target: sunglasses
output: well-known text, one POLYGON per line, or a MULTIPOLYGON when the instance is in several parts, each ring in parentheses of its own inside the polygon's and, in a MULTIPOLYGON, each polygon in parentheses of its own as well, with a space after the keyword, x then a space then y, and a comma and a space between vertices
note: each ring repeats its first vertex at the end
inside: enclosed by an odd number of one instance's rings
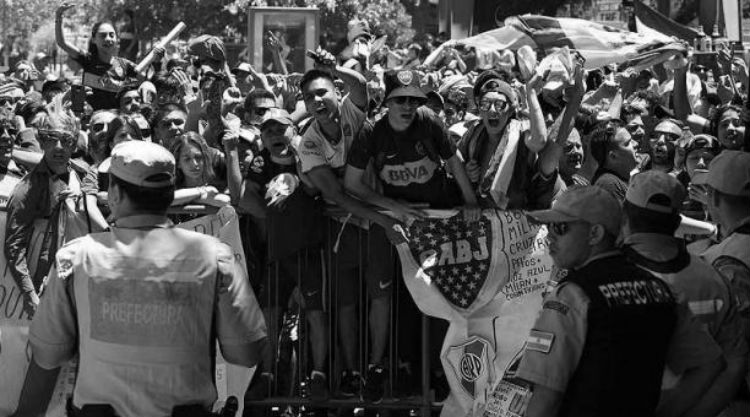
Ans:
POLYGON ((126 105, 131 104, 135 102, 141 103, 142 101, 140 97, 139 96, 135 96, 133 97, 124 97, 123 99, 123 103, 126 105))
POLYGON ((168 128, 172 126, 173 125, 178 127, 182 126, 186 123, 184 119, 164 119, 159 122, 159 126, 163 128, 168 128))
POLYGON ((456 113, 456 111, 452 109, 445 109, 444 112, 447 117, 451 117, 455 115, 456 113))
POLYGON ((95 123, 91 125, 91 129, 92 133, 98 134, 103 132, 106 131, 107 125, 106 123, 95 123))
POLYGON ((556 222, 554 223, 550 223, 548 224, 549 230, 553 232, 555 235, 560 236, 564 235, 570 230, 570 226, 571 222, 556 222))
POLYGON ((40 141, 45 144, 49 144, 55 142, 59 142, 65 148, 71 149, 75 147, 77 142, 77 138, 73 135, 67 132, 60 131, 54 130, 38 130, 38 137, 40 141))
POLYGON ((410 106, 420 106, 424 104, 425 100, 415 97, 411 97, 399 96, 401 97, 396 97, 392 99, 395 104, 400 105, 408 104, 410 106))
POLYGON ((264 108, 258 107, 253 110, 254 113, 259 116, 263 116, 271 109, 269 108, 264 108))
POLYGON ((7 97, 0 97, 0 106, 3 106, 9 104, 15 104, 19 102, 22 98, 23 97, 9 97, 5 96, 7 97))
POLYGON ((509 104, 507 100, 499 99, 494 100, 481 100, 479 104, 479 109, 482 111, 489 111, 492 106, 498 111, 502 111, 508 108, 509 104))
POLYGON ((669 142, 673 142, 673 143, 680 139, 681 135, 677 135, 673 133, 667 132, 658 132, 658 131, 653 133, 651 139, 650 137, 651 142, 656 142, 660 139, 661 135, 665 135, 665 140, 669 142))
POLYGON ((632 134, 637 132, 639 129, 643 129, 643 127, 642 125, 634 124, 628 124, 630 125, 626 125, 625 128, 628 132, 632 134))

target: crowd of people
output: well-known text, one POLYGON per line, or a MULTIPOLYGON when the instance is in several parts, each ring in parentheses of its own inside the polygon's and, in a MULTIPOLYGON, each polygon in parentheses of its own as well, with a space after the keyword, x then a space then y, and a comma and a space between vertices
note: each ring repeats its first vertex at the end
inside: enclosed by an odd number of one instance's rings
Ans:
POLYGON ((45 370, 58 367, 77 353, 80 358, 79 376, 70 407, 72 415, 85 415, 88 405, 109 404, 118 416, 169 415, 175 405, 212 403, 210 353, 216 337, 228 362, 257 367, 245 399, 251 402, 273 394, 278 338, 283 311, 292 297, 304 307, 312 360, 307 388, 313 401, 358 396, 377 404, 384 397, 395 272, 392 246, 408 241, 405 222, 425 220, 425 208, 458 208, 466 222, 478 221, 484 209, 523 210, 548 227, 549 252, 556 266, 570 272, 545 299, 513 382, 533 392, 529 401, 517 404, 528 416, 611 415, 716 416, 750 401, 748 364, 750 327, 750 150, 746 137, 747 65, 728 48, 718 47, 714 69, 695 64, 688 52, 646 69, 589 68, 575 51, 555 51, 568 71, 535 71, 526 54, 498 50, 490 57, 450 41, 426 66, 421 60, 446 39, 411 43, 406 54, 372 48, 374 37, 366 21, 350 22, 347 47, 336 55, 320 47, 311 54, 316 66, 304 73, 287 73, 278 40, 269 39, 275 72, 264 73, 243 62, 230 69, 223 41, 212 35, 193 37, 184 56, 168 56, 157 47, 157 60, 144 71, 118 53, 122 40, 112 22, 96 22, 86 51, 66 41, 61 27, 68 4, 56 12, 57 44, 79 68, 75 80, 48 78, 37 92, 36 72, 26 60, 0 79, 0 168, 4 175, 22 178, 7 202, 5 257, 32 322, 30 337, 34 363, 45 370), (167 214, 172 206, 233 206, 239 214, 251 283, 237 280, 235 259, 224 245, 169 226, 196 217, 191 213, 167 214), (72 198, 87 218, 89 237, 58 248, 57 227, 48 227, 34 273, 30 273, 30 239, 37 219, 57 220, 59 201, 72 198), (326 306, 326 261, 320 258, 327 224, 352 223, 337 235, 335 309, 326 306), (334 311, 341 354, 339 376, 328 375, 329 312, 334 311), (360 369, 358 304, 367 299, 368 364, 360 369), (323 216, 330 205, 350 214, 346 221, 323 216))

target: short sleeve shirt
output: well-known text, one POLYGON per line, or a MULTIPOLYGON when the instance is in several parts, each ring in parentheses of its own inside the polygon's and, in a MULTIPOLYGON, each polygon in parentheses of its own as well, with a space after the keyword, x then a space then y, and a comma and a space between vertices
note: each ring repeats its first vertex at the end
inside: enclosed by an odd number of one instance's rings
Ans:
POLYGON ((448 180, 445 171, 442 167, 442 162, 456 155, 456 146, 450 139, 447 129, 432 111, 424 108, 417 109, 416 118, 405 132, 397 132, 390 126, 387 116, 373 124, 365 124, 349 153, 348 164, 364 171, 370 162, 374 162, 376 174, 383 185, 384 194, 389 197, 417 203, 426 203, 448 206, 455 202, 445 202, 446 185, 448 180))
POLYGON ((609 192, 613 196, 621 203, 625 201, 625 198, 628 187, 628 183, 611 172, 600 170, 595 176, 594 185, 602 188, 609 192))
POLYGON ((266 149, 262 149, 256 156, 254 156, 251 164, 248 168, 246 176, 247 179, 257 184, 265 191, 267 184, 275 177, 283 173, 287 173, 296 174, 296 165, 294 164, 286 165, 274 162, 271 158, 270 152, 266 149))
POLYGON ((30 327, 29 338, 35 359, 44 369, 60 366, 78 349, 81 363, 73 397, 75 406, 97 403, 112 404, 117 415, 169 415, 175 405, 184 404, 186 399, 208 406, 217 398, 212 375, 212 346, 218 341, 222 350, 230 346, 246 347, 267 335, 262 314, 240 265, 231 248, 217 239, 174 227, 148 228, 146 215, 132 220, 134 229, 117 228, 71 241, 57 253, 57 262, 50 275, 50 285, 30 327), (122 386, 128 386, 128 396, 122 396, 122 386))
POLYGON ((677 321, 674 333, 671 341, 669 347, 666 364, 670 371, 678 375, 691 368, 697 367, 709 363, 722 355, 721 349, 714 340, 706 328, 695 318, 686 305, 677 303, 677 321))
MULTIPOLYGON (((322 227, 322 208, 319 202, 305 192, 301 183, 298 187, 286 200, 282 207, 269 207, 266 219, 268 235, 279 237, 275 239, 269 239, 267 246, 269 260, 281 259, 302 249, 311 247, 318 244, 322 241, 324 231, 322 227)), ((267 149, 263 149, 259 154, 254 157, 251 165, 247 171, 246 179, 258 185, 262 198, 266 192, 269 183, 280 174, 288 173, 297 176, 297 163, 287 165, 275 162, 267 149)))
POLYGON ((109 73, 113 79, 122 80, 127 78, 136 76, 135 65, 132 61, 121 57, 114 57, 111 63, 105 63, 88 53, 80 55, 75 61, 83 67, 82 84, 92 88, 92 95, 87 97, 87 101, 94 110, 119 108, 119 104, 117 101, 117 94, 120 90, 115 86, 101 83, 102 76, 109 73))
POLYGON ((328 140, 315 119, 303 135, 296 150, 301 164, 302 173, 306 173, 319 166, 330 166, 338 176, 342 177, 347 160, 347 155, 354 141, 366 119, 365 113, 356 106, 348 96, 340 103, 342 137, 335 145, 328 140))
POLYGON ((571 283, 562 283, 545 297, 543 304, 528 338, 524 352, 517 371, 516 376, 533 383, 544 386, 559 392, 564 392, 578 365, 584 348, 587 330, 587 314, 589 306, 589 299, 578 285, 571 283))

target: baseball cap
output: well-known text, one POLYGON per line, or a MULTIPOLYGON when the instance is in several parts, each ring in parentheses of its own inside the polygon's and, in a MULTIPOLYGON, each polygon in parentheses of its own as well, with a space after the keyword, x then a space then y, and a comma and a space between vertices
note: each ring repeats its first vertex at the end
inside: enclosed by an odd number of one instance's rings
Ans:
POLYGON ((190 54, 199 56, 201 58, 207 58, 219 61, 222 61, 226 59, 226 54, 223 41, 219 37, 208 35, 201 35, 189 42, 188 50, 190 54))
POLYGON ((661 213, 671 214, 679 211, 686 196, 686 191, 682 184, 673 176, 661 171, 649 170, 640 173, 631 178, 628 189, 626 193, 626 201, 638 207, 661 213))
POLYGON ((17 81, 12 81, 7 83, 0 85, 0 96, 8 96, 13 95, 18 97, 23 96, 23 88, 17 81))
POLYGON ((675 135, 679 137, 683 136, 683 132, 679 121, 671 119, 667 119, 659 122, 654 128, 655 134, 662 133, 667 133, 675 135))
POLYGON ((482 73, 477 79, 473 89, 475 100, 479 100, 485 93, 492 92, 497 92, 505 95, 514 107, 517 105, 517 96, 515 90, 507 82, 503 81, 499 73, 493 70, 489 70, 482 73))
POLYGON ((710 186, 723 194, 742 197, 750 197, 750 152, 724 150, 710 162, 708 174, 693 181, 697 184, 705 184, 710 186))
POLYGON ((540 222, 545 223, 583 221, 593 224, 601 224, 611 234, 616 236, 619 234, 622 215, 622 210, 618 201, 608 192, 599 186, 574 186, 562 193, 552 204, 551 209, 528 212, 528 215, 540 222))
POLYGON ((270 108, 264 115, 261 124, 261 128, 268 123, 272 121, 285 125, 292 125, 293 123, 292 119, 288 112, 282 109, 276 108, 270 108))
POLYGON ((436 91, 432 90, 434 91, 428 91, 426 95, 428 99, 428 101, 438 103, 442 107, 444 106, 445 102, 444 98, 436 91))
POLYGON ((234 74, 235 74, 239 72, 251 73, 251 66, 250 64, 245 62, 241 62, 230 71, 234 74))
POLYGON ((421 89, 420 84, 420 78, 416 71, 406 70, 391 72, 385 74, 386 100, 396 97, 416 97, 427 101, 427 97, 421 89))
POLYGON ((107 172, 129 183, 146 188, 160 188, 173 185, 175 181, 175 160, 172 154, 165 148, 160 145, 151 142, 137 141, 126 141, 115 146, 109 159, 108 166, 103 162, 104 167, 100 168, 102 172, 107 172))

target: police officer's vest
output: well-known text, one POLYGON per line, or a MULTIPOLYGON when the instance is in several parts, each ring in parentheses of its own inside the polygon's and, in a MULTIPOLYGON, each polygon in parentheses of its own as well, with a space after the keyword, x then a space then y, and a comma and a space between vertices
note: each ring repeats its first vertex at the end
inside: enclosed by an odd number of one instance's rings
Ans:
POLYGON ((212 404, 217 395, 213 382, 213 350, 216 343, 213 334, 215 295, 220 257, 228 257, 229 266, 232 260, 231 252, 223 253, 218 239, 178 228, 171 227, 150 229, 120 229, 88 235, 67 244, 57 253, 57 270, 63 280, 73 279, 72 287, 79 330, 80 366, 73 399, 78 408, 86 404, 111 404, 119 416, 170 415, 173 406, 189 402, 204 405, 212 404))
POLYGON ((745 224, 720 243, 709 248, 702 255, 707 262, 713 265, 718 258, 725 257, 729 257, 737 260, 741 262, 748 268, 750 268, 750 224, 745 224))
POLYGON ((576 284, 582 288, 590 301, 587 317, 586 339, 578 366, 569 383, 558 415, 579 417, 592 416, 652 416, 658 402, 662 377, 668 345, 676 323, 675 301, 668 287, 664 282, 627 261, 623 255, 617 255, 596 260, 579 270, 573 271, 562 281, 576 284))

